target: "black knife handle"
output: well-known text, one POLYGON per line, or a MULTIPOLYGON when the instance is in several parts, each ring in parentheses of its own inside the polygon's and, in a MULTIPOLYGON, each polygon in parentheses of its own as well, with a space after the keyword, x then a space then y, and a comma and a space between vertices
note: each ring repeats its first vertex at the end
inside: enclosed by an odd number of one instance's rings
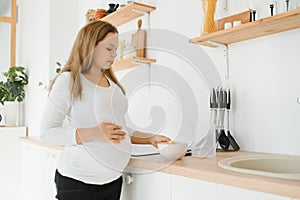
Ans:
POLYGON ((231 94, 230 89, 228 89, 227 98, 226 109, 230 110, 231 106, 231 94))

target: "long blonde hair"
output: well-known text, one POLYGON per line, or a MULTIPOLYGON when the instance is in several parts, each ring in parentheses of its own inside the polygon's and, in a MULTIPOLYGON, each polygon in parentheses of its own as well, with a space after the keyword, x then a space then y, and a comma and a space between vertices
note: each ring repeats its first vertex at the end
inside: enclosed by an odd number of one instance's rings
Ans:
MULTIPOLYGON (((107 22, 98 20, 87 24, 80 30, 75 41, 70 55, 66 64, 57 75, 50 84, 49 91, 53 88, 53 86, 58 76, 62 73, 67 71, 71 73, 71 77, 70 84, 71 85, 70 92, 70 96, 72 102, 77 99, 81 99, 82 91, 82 86, 81 82, 80 73, 87 73, 90 69, 92 65, 93 53, 92 53, 97 44, 105 38, 108 33, 118 33, 117 28, 107 22)), ((112 69, 112 68, 104 70, 105 75, 118 85, 125 95, 125 91, 118 81, 112 69)))

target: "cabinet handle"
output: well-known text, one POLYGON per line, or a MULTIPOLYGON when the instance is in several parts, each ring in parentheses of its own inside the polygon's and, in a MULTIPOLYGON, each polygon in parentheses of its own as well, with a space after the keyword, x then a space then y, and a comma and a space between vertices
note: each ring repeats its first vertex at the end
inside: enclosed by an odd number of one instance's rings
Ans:
POLYGON ((129 173, 125 173, 123 177, 124 177, 124 182, 129 185, 130 184, 134 181, 134 180, 133 176, 129 173))

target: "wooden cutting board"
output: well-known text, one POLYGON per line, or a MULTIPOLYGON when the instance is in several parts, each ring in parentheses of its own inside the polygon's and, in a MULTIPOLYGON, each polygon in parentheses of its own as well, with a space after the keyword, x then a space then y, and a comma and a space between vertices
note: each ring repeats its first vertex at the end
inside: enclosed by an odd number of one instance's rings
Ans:
POLYGON ((138 25, 138 29, 136 33, 132 34, 132 36, 131 41, 136 50, 136 56, 139 57, 145 57, 146 55, 145 49, 146 41, 146 32, 145 30, 141 30, 142 21, 143 20, 139 19, 137 25, 138 25))

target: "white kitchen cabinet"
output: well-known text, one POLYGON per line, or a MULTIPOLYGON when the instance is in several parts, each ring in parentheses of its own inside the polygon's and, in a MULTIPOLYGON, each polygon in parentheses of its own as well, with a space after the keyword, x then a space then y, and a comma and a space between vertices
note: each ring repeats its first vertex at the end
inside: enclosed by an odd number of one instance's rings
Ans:
POLYGON ((23 200, 54 200, 56 192, 55 190, 54 175, 56 167, 57 160, 61 152, 62 151, 58 150, 47 148, 37 145, 24 142, 22 148, 23 155, 22 170, 23 168, 22 175, 22 192, 21 190, 23 200))
POLYGON ((42 154, 42 158, 41 160, 43 161, 41 166, 43 170, 42 171, 42 183, 41 188, 43 196, 43 200, 51 200, 55 199, 56 191, 56 187, 54 181, 55 172, 58 159, 61 153, 61 151, 59 150, 52 150, 54 149, 49 150, 49 148, 43 148, 42 154))
POLYGON ((171 179, 172 185, 172 200, 180 200, 184 199, 193 200, 205 199, 206 200, 220 200, 218 199, 243 200, 291 200, 291 198, 264 193, 245 189, 230 186, 219 184, 209 182, 196 179, 193 179, 180 176, 172 175, 171 179))
POLYGON ((26 127, 0 127, 0 200, 17 200, 22 199, 19 192, 18 192, 21 188, 20 180, 22 168, 21 169, 22 153, 21 143, 18 138, 26 135, 26 127))
POLYGON ((291 198, 270 194, 236 187, 219 184, 185 177, 158 172, 150 172, 146 173, 137 173, 131 174, 133 181, 132 183, 128 184, 124 181, 123 187, 122 196, 121 200, 151 200, 155 199, 160 200, 182 200, 186 199, 191 200, 200 200, 198 199, 212 200, 226 199, 235 200, 292 200, 291 198))
POLYGON ((171 181, 170 177, 171 175, 165 173, 155 172, 139 172, 141 173, 137 173, 131 174, 133 178, 133 182, 127 185, 124 180, 122 195, 122 200, 171 200, 171 181))

